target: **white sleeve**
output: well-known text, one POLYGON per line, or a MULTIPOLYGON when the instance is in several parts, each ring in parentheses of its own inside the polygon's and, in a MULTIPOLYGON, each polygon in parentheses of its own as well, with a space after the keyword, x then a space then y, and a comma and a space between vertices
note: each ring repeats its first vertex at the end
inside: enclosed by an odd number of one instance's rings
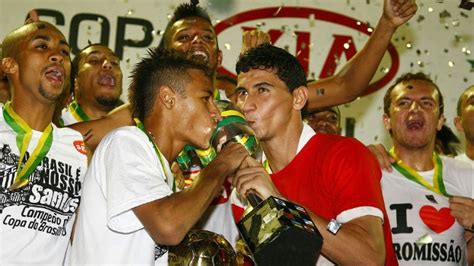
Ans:
POLYGON ((105 160, 107 189, 106 193, 107 199, 107 224, 110 229, 118 232, 127 233, 141 229, 143 226, 133 212, 133 208, 169 195, 173 192, 165 180, 165 175, 159 159, 155 152, 151 143, 141 131, 132 131, 118 132, 111 141, 105 156, 105 160))

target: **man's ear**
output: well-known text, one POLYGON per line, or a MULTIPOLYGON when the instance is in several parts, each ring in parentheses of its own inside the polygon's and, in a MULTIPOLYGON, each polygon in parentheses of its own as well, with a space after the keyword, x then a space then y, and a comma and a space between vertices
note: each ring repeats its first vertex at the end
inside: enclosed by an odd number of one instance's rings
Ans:
POLYGON ((18 64, 15 59, 14 59, 11 57, 5 57, 7 58, 3 58, 1 62, 1 66, 3 73, 8 74, 13 74, 17 72, 18 70, 18 64))
POLYGON ((391 120, 389 116, 385 113, 383 115, 383 120, 384 128, 387 130, 391 130, 391 120))
POLYGON ((446 118, 445 118, 444 114, 441 114, 438 120, 437 127, 436 126, 437 130, 437 131, 441 130, 442 127, 445 123, 446 122, 446 118))
POLYGON ((301 86, 293 90, 292 94, 293 98, 293 108, 296 110, 301 110, 305 106, 308 99, 308 91, 307 87, 303 86, 301 86))
POLYGON ((462 125, 462 121, 461 117, 457 116, 454 119, 454 124, 458 131, 463 132, 464 132, 463 126, 462 125))
POLYGON ((218 50, 217 61, 217 67, 220 67, 222 63, 223 58, 223 54, 221 50, 218 50))
POLYGON ((168 86, 163 86, 159 88, 159 100, 163 106, 164 105, 166 109, 172 109, 175 104, 176 98, 176 93, 173 89, 168 86))

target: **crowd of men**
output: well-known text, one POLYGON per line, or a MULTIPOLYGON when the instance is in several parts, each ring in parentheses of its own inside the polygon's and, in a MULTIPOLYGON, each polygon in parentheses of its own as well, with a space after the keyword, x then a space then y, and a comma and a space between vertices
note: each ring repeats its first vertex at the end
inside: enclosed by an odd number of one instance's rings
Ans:
POLYGON ((244 32, 242 52, 236 63, 237 81, 220 77, 229 87, 216 87, 216 70, 223 59, 209 14, 195 3, 185 3, 178 6, 168 24, 158 47, 150 49, 133 69, 127 104, 120 105, 119 98, 122 92, 122 76, 118 56, 103 44, 91 44, 84 48, 71 60, 69 46, 63 34, 52 24, 41 21, 33 14, 26 23, 2 39, 1 74, 9 88, 0 119, 0 239, 0 264, 113 264, 168 265, 168 246, 178 245, 190 230, 197 227, 221 234, 235 247, 239 237, 235 223, 244 213, 245 198, 251 192, 263 199, 273 196, 284 198, 305 206, 324 240, 318 265, 348 264, 377 265, 465 265, 474 263, 474 150, 474 86, 467 88, 460 97, 457 108, 456 126, 466 137, 465 152, 454 159, 439 155, 435 150, 436 135, 445 122, 442 90, 424 73, 408 73, 399 77, 387 91, 384 100, 383 124, 392 139, 393 147, 388 151, 381 145, 365 146, 356 139, 341 136, 339 105, 353 100, 367 87, 396 29, 410 19, 418 9, 414 0, 385 0, 382 14, 367 44, 334 76, 308 83, 302 67, 292 54, 268 43, 268 36, 258 31, 244 32), (264 154, 262 161, 257 161, 239 143, 228 143, 186 189, 177 186, 171 165, 187 144, 207 150, 214 130, 221 117, 214 98, 231 100, 240 109, 259 140, 264 154), (325 87, 324 96, 317 92, 320 87, 325 87))

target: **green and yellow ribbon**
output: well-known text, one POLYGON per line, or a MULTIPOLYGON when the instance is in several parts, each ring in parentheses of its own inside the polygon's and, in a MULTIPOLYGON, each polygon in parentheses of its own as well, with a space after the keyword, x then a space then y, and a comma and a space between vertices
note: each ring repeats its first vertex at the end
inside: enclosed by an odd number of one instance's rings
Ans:
POLYGON ((441 159, 439 155, 435 152, 433 152, 434 172, 433 180, 433 184, 431 184, 427 181, 416 171, 412 168, 399 159, 396 155, 393 146, 390 151, 390 154, 394 157, 396 162, 392 164, 395 169, 408 179, 419 184, 428 189, 438 194, 443 196, 450 197, 451 195, 447 193, 444 185, 443 178, 443 167, 441 159))
POLYGON ((7 123, 16 133, 16 142, 20 155, 15 179, 13 184, 8 189, 13 190, 26 186, 29 181, 29 177, 37 166, 43 159, 49 151, 51 147, 53 139, 52 128, 53 130, 51 123, 46 127, 39 140, 37 145, 23 166, 22 163, 29 146, 32 135, 32 130, 26 122, 15 112, 11 106, 11 102, 9 101, 4 105, 3 114, 4 118, 7 123))
POLYGON ((267 173, 270 173, 268 174, 272 173, 268 160, 264 160, 262 164, 263 164, 263 166, 267 173))
POLYGON ((90 119, 86 113, 85 113, 77 102, 78 101, 72 101, 68 107, 69 111, 75 119, 79 122, 85 121, 89 121, 90 119))
MULTIPOLYGON (((146 134, 149 140, 153 145, 155 151, 160 161, 163 172, 165 175, 165 183, 166 181, 169 185, 168 180, 168 179, 166 175, 166 170, 165 172, 164 166, 167 161, 162 154, 156 144, 153 138, 150 134, 145 128, 144 124, 137 118, 134 118, 134 121, 137 127, 146 134)), ((172 191, 175 192, 176 192, 176 184, 175 180, 173 180, 173 184, 172 191)))

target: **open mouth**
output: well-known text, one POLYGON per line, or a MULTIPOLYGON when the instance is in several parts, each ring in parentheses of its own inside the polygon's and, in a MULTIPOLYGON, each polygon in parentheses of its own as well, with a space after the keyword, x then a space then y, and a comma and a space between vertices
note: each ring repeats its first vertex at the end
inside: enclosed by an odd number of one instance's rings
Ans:
POLYGON ((104 86, 115 86, 116 82, 115 83, 115 78, 111 75, 101 75, 98 80, 98 84, 104 86))
POLYGON ((424 122, 420 120, 410 120, 412 121, 408 121, 406 125, 407 127, 407 129, 412 130, 419 130, 423 128, 424 126, 424 122))
POLYGON ((194 49, 190 50, 191 55, 193 58, 196 57, 201 59, 205 61, 208 61, 209 59, 209 55, 206 50, 198 48, 199 49, 194 49))
POLYGON ((51 82, 56 83, 62 83, 64 80, 64 75, 65 77, 64 71, 62 68, 56 67, 50 67, 45 71, 45 75, 47 79, 51 82))

